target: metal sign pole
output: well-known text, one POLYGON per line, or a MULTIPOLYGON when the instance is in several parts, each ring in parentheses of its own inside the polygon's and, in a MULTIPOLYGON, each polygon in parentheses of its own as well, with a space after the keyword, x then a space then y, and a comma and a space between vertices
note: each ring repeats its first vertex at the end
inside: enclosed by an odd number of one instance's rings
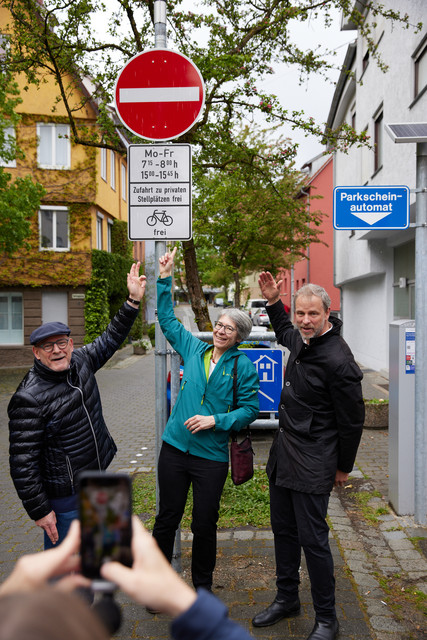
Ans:
POLYGON ((420 524, 426 524, 427 520, 427 382, 427 334, 425 325, 427 314, 427 166, 427 142, 417 144, 416 224, 415 291, 416 358, 415 365, 415 490, 415 521, 420 524))
MULTIPOLYGON (((156 311, 155 338, 155 380, 156 402, 156 435, 155 439, 156 447, 156 461, 160 452, 162 434, 165 428, 167 420, 166 380, 167 376, 167 344, 166 339, 160 328, 156 311)), ((167 49, 166 34, 166 4, 165 0, 155 0, 154 5, 154 14, 155 48, 167 49)), ((177 572, 181 572, 181 531, 179 526, 176 534, 175 541, 174 554, 172 564, 177 572)), ((166 242, 162 241, 155 241, 155 281, 159 276, 159 259, 166 251, 166 242)), ((156 506, 158 511, 159 499, 158 482, 156 476, 156 506)))
POLYGON ((154 5, 154 20, 155 42, 155 48, 167 48, 166 33, 166 0, 155 0, 154 5))
MULTIPOLYGON (((156 310, 155 333, 155 382, 156 404, 156 414, 155 418, 156 428, 155 447, 156 445, 156 460, 158 459, 161 443, 161 439, 167 420, 166 393, 166 372, 167 364, 166 339, 161 330, 158 322, 156 310)), ((165 0, 155 0, 154 5, 155 48, 166 48, 166 4, 165 0)), ((162 241, 155 241, 155 281, 157 281, 159 274, 159 259, 166 251, 166 242, 162 241)), ((157 508, 158 506, 158 491, 156 496, 157 508)))

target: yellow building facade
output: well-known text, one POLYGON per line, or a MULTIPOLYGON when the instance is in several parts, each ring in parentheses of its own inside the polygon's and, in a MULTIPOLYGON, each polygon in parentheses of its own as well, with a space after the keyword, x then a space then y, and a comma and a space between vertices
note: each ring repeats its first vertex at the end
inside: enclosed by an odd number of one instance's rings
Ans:
MULTIPOLYGON (((16 129, 10 131, 25 156, 3 166, 13 177, 30 175, 46 189, 39 211, 34 211, 31 217, 31 233, 26 246, 15 255, 0 262, 0 358, 2 366, 29 365, 33 359, 28 337, 35 328, 45 322, 56 320, 69 324, 76 346, 83 344, 85 291, 91 279, 92 249, 98 249, 111 252, 112 227, 116 221, 127 221, 127 170, 126 147, 124 141, 121 152, 73 143, 73 135, 64 103, 58 99, 61 90, 52 77, 47 75, 43 77, 38 85, 27 85, 24 77, 16 77, 22 101, 16 110, 22 118, 16 129)), ((63 87, 75 86, 70 96, 77 128, 87 132, 97 126, 97 103, 90 99, 89 89, 80 79, 63 77, 63 87)), ((6 9, 0 6, 0 36, 7 39, 7 27, 11 17, 6 9)), ((138 246, 138 257, 144 254, 138 246)))

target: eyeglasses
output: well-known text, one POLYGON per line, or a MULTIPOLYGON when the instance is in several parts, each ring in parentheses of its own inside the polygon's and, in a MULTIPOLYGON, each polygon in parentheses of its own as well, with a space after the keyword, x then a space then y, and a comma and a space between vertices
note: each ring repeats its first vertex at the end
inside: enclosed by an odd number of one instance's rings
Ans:
POLYGON ((237 329, 229 325, 225 325, 219 321, 215 323, 215 327, 217 330, 221 330, 222 329, 229 335, 230 335, 237 330, 237 329))
POLYGON ((42 344, 38 345, 38 347, 42 349, 46 352, 49 353, 53 351, 55 344, 59 349, 63 349, 62 350, 66 348, 69 342, 69 338, 62 338, 58 340, 53 342, 46 342, 42 344))

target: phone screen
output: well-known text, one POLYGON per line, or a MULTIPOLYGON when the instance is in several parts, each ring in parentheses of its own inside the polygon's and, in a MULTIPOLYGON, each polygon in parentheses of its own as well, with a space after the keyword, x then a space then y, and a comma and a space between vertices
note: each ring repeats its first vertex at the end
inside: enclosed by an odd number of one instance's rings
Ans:
POLYGON ((82 572, 86 577, 96 580, 102 579, 100 573, 100 568, 104 562, 114 560, 128 566, 132 566, 131 541, 132 536, 131 525, 132 506, 130 477, 124 474, 117 474, 102 472, 83 472, 79 479, 79 502, 81 529, 81 554, 82 572))

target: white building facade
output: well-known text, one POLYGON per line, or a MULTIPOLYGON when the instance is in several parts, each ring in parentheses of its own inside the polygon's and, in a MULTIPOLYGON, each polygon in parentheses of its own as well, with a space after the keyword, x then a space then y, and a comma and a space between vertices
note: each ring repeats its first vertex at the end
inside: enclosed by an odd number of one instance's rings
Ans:
MULTIPOLYGON (((334 186, 405 185, 412 189, 416 188, 416 144, 395 144, 384 129, 384 124, 418 122, 427 122, 427 0, 386 0, 382 3, 388 9, 409 13, 411 26, 423 21, 423 29, 415 33, 415 26, 407 29, 397 22, 366 14, 367 21, 377 23, 371 30, 379 55, 388 68, 386 74, 380 69, 359 33, 348 49, 342 72, 336 88, 327 125, 333 128, 345 121, 359 131, 366 131, 374 150, 364 147, 351 149, 348 154, 336 152, 334 162, 334 186), (351 70, 356 78, 351 78, 345 73, 345 69, 351 70)), ((344 327, 343 334, 359 363, 374 370, 388 372, 389 323, 397 319, 415 317, 414 285, 415 281, 415 233, 413 227, 406 230, 340 230, 334 232, 334 284, 341 288, 344 327)), ((415 221, 415 194, 411 194, 410 221, 415 221)), ((358 0, 354 3, 360 8, 367 3, 358 0)), ((343 29, 355 28, 350 24, 342 24, 343 29)))

